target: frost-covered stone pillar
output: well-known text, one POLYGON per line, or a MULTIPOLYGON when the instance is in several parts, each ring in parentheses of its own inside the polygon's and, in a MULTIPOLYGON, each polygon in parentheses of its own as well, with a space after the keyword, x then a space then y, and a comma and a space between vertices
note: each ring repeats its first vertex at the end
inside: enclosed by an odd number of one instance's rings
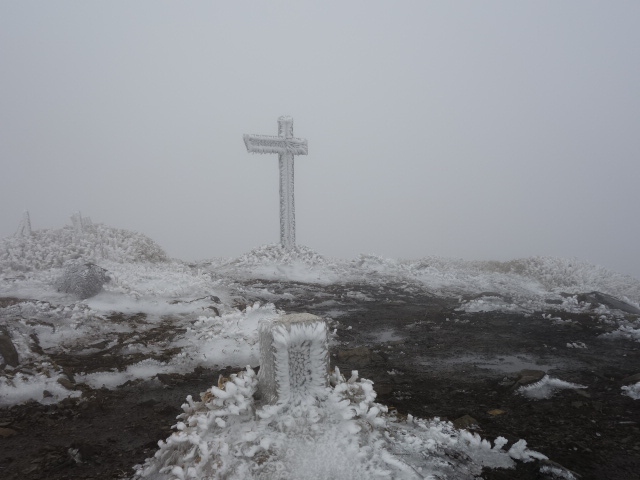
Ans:
POLYGON ((75 231, 75 233, 79 234, 79 235, 83 233, 84 229, 83 221, 82 216, 80 211, 77 212, 72 214, 70 218, 71 218, 72 224, 75 231))
POLYGON ((274 320, 264 321, 259 325, 261 365, 258 375, 260 397, 264 402, 272 404, 298 404, 305 401, 314 401, 324 397, 328 383, 328 371, 329 367, 326 323, 319 317, 309 314, 293 314, 282 316, 274 320))
POLYGON ((283 116, 278 119, 278 136, 254 135, 243 135, 244 140, 247 150, 252 153, 277 153, 279 157, 280 181, 280 238, 282 246, 288 250, 295 248, 295 218, 294 195, 294 155, 308 155, 307 140, 293 137, 293 118, 288 116, 283 116))

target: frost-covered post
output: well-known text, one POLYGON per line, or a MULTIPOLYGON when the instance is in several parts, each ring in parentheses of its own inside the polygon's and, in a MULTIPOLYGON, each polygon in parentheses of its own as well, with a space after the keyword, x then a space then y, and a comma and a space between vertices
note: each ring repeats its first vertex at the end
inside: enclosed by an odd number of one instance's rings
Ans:
POLYGON ((260 324, 260 369, 258 375, 258 388, 262 401, 271 404, 298 404, 302 402, 318 400, 324 397, 328 383, 328 368, 329 370, 326 323, 320 318, 310 314, 292 314, 282 316, 274 320, 264 321, 260 324))
POLYGON ((24 211, 23 214, 22 219, 19 226, 15 236, 19 237, 32 236, 32 229, 30 220, 30 216, 28 211, 24 211))
POLYGON ((91 217, 83 217, 80 211, 72 214, 70 218, 71 218, 72 224, 76 233, 80 235, 84 233, 88 227, 92 225, 91 217))
POLYGON ((277 153, 279 157, 280 181, 280 238, 282 246, 289 251, 295 247, 295 219, 294 196, 294 155, 308 155, 307 140, 293 137, 293 117, 283 116, 278 119, 278 136, 256 135, 243 135, 244 140, 247 150, 252 153, 277 153))
POLYGON ((71 218, 72 224, 76 233, 80 235, 83 233, 84 228, 82 216, 80 211, 77 212, 72 214, 70 218, 71 218))

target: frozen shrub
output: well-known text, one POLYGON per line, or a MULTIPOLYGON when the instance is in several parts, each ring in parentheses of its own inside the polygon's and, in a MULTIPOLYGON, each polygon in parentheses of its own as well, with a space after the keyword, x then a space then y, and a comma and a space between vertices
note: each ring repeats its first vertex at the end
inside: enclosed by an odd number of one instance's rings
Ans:
POLYGON ((101 267, 89 262, 74 263, 66 267, 62 275, 56 283, 57 290, 63 292, 73 294, 77 296, 81 299, 85 299, 93 296, 97 294, 101 291, 104 284, 110 281, 107 271, 101 267))
POLYGON ((88 217, 83 217, 83 230, 81 235, 71 226, 66 226, 60 229, 51 229, 33 230, 30 235, 16 235, 0 240, 0 272, 23 272, 43 270, 61 267, 71 259, 81 259, 85 261, 97 263, 104 260, 130 264, 135 263, 154 263, 167 262, 169 259, 163 249, 144 234, 110 227, 100 224, 89 223, 88 217))

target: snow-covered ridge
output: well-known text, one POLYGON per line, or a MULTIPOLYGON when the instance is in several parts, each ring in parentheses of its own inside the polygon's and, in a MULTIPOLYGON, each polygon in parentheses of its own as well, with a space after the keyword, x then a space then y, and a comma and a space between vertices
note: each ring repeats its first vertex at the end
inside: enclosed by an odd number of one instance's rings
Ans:
MULTIPOLYGON (((43 284, 51 282, 55 271, 71 260, 90 261, 108 269, 118 286, 143 294, 167 294, 170 289, 173 297, 193 288, 193 281, 199 284, 197 291, 204 292, 209 289, 204 285, 214 278, 223 283, 251 278, 324 284, 338 283, 402 284, 438 295, 463 297, 481 294, 495 294, 497 304, 501 298, 509 305, 528 310, 540 309, 538 303, 550 299, 563 300, 566 296, 595 291, 606 293, 637 307, 640 303, 640 281, 627 275, 619 274, 581 260, 538 256, 507 261, 472 261, 431 256, 415 260, 390 259, 375 255, 362 254, 353 259, 338 259, 324 256, 303 245, 288 251, 278 244, 263 245, 235 259, 214 259, 189 266, 182 262, 171 262, 170 279, 155 271, 159 265, 167 265, 167 255, 153 240, 140 233, 89 223, 80 228, 67 226, 60 229, 40 230, 0 240, 0 271, 7 278, 16 277, 16 273, 33 272, 43 284), (156 280, 139 285, 137 280, 152 277, 156 280), (155 273, 140 272, 150 267, 155 273), (177 279, 174 274, 180 269, 177 279)), ((474 305, 468 307, 486 309, 486 305, 474 305)))
POLYGON ((435 294, 458 296, 478 294, 482 292, 494 292, 498 295, 512 298, 516 302, 525 302, 532 299, 559 297, 561 293, 575 294, 594 291, 607 293, 638 307, 640 300, 640 281, 630 276, 617 273, 581 260, 539 256, 507 261, 472 261, 431 256, 416 260, 389 259, 374 255, 362 254, 351 260, 325 257, 304 246, 298 246, 292 250, 286 250, 278 245, 267 245, 259 247, 236 259, 228 261, 216 260, 202 263, 219 275, 241 278, 259 278, 271 280, 285 280, 324 284, 336 282, 371 283, 406 283, 426 289, 435 294))
POLYGON ((51 229, 35 230, 29 235, 10 237, 0 240, 0 272, 22 272, 62 267, 67 261, 80 259, 97 263, 106 260, 120 263, 161 262, 167 261, 168 257, 161 247, 148 237, 139 233, 98 224, 85 225, 82 232, 71 226, 66 226, 59 229, 51 229))

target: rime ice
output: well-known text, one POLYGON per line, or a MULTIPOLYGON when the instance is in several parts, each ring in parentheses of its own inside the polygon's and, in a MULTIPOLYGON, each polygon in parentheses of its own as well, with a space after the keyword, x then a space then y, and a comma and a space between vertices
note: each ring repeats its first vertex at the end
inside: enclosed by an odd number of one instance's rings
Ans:
POLYGON ((260 325, 260 346, 261 368, 258 376, 260 393, 267 403, 298 403, 308 400, 313 401, 325 396, 325 391, 328 384, 328 354, 326 325, 321 318, 310 314, 290 314, 276 319, 263 321, 260 325))
POLYGON ((279 157, 280 181, 280 238, 282 246, 289 251, 295 247, 295 219, 294 196, 294 155, 308 155, 307 140, 293 137, 293 117, 283 116, 278 119, 278 136, 254 135, 243 135, 244 140, 247 150, 252 153, 277 153, 279 157))
POLYGON ((102 291, 103 285, 111 280, 106 270, 90 262, 81 262, 79 263, 72 263, 66 267, 61 277, 56 282, 58 291, 73 294, 82 300, 93 296, 102 291))

